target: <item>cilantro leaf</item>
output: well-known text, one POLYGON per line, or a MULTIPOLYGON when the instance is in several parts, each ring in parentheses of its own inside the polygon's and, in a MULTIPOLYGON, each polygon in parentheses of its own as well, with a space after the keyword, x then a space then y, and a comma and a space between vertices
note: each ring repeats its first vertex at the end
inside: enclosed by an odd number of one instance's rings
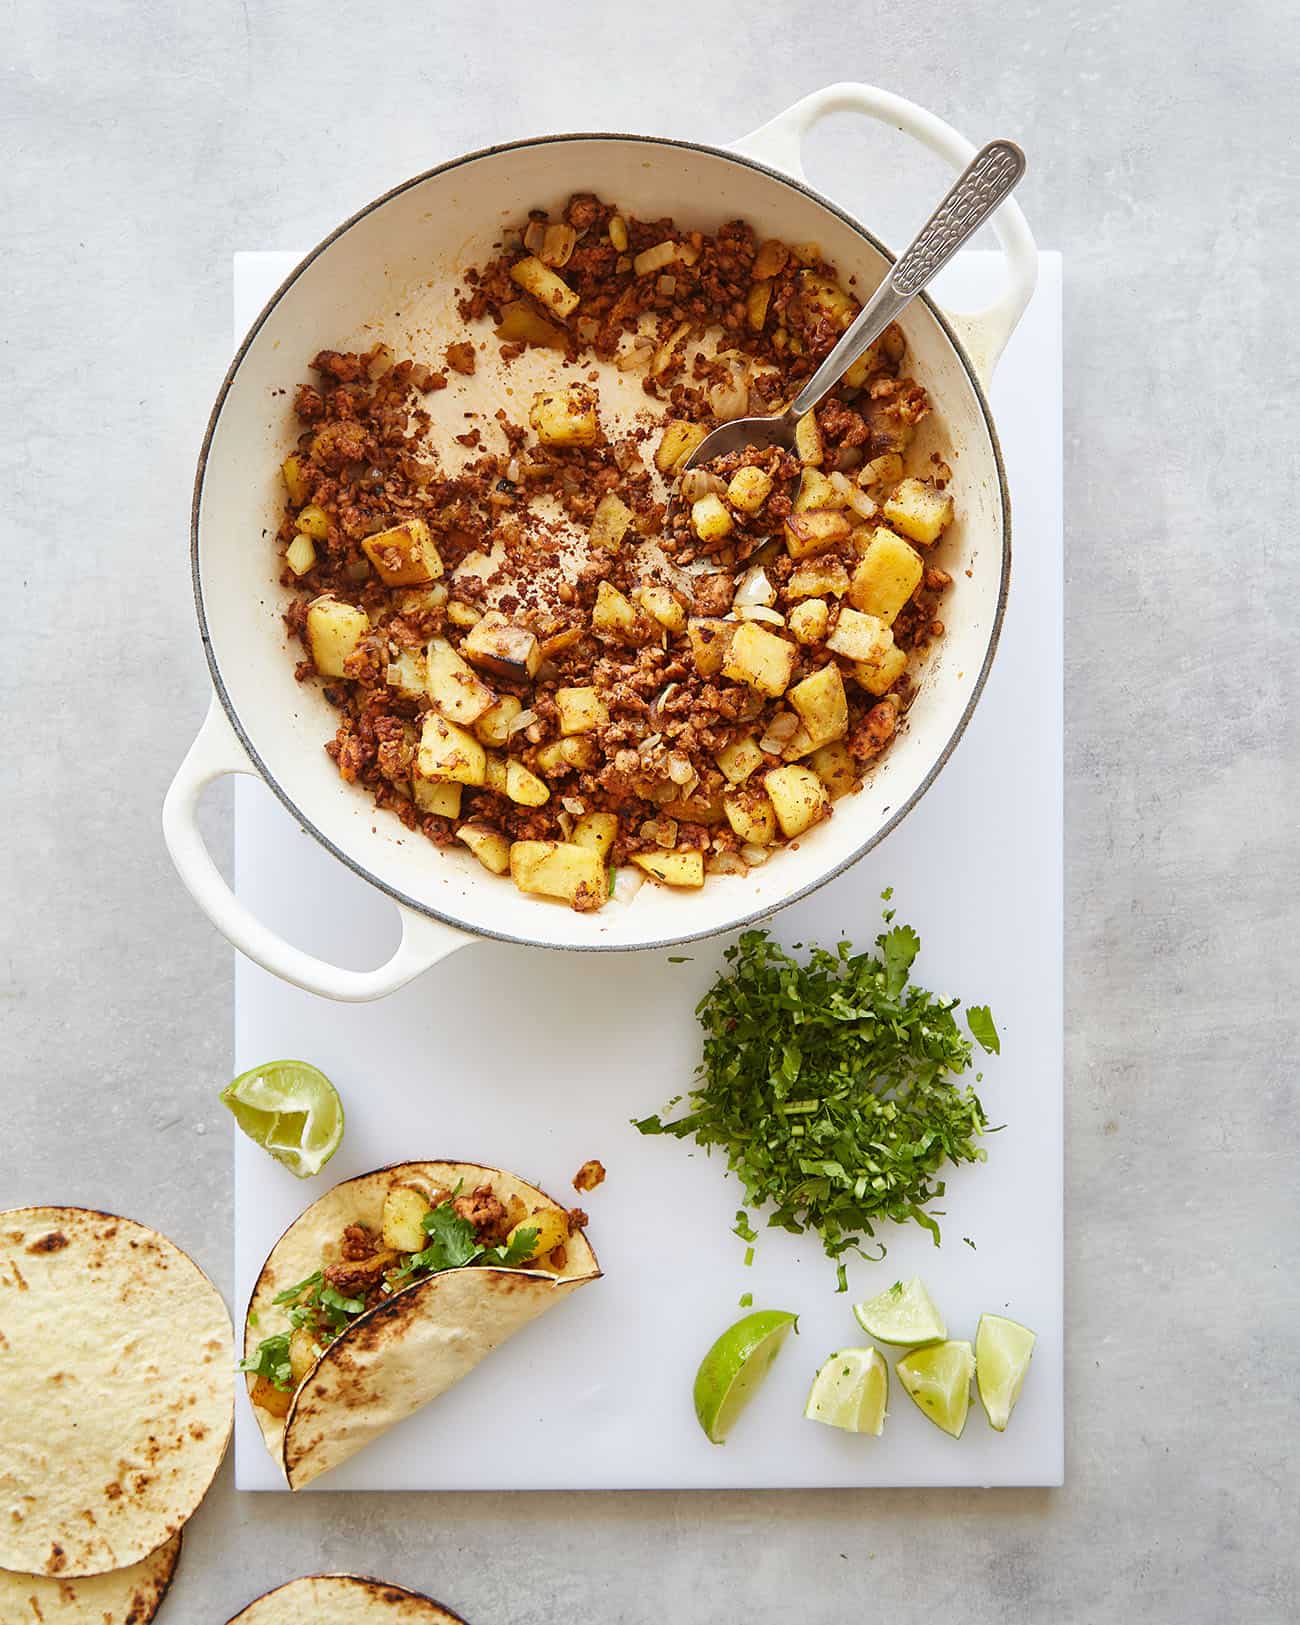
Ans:
POLYGON ((986 1053, 1000 1054, 1000 1040, 989 1006, 968 1006, 966 1014, 969 1029, 986 1053))
POLYGON ((273 1304, 278 1305, 291 1302, 296 1303, 309 1288, 317 1286, 322 1282, 323 1274, 321 1270, 317 1270, 310 1276, 276 1294, 272 1300, 273 1304))
POLYGON ((669 1108, 633 1122, 640 1133, 692 1139, 707 1150, 717 1146, 743 1187, 746 1208, 738 1211, 735 1234, 752 1243, 751 1211, 765 1209, 767 1225, 794 1234, 816 1231, 845 1288, 844 1255, 884 1256, 875 1228, 884 1221, 919 1223, 938 1243, 939 1227, 932 1206, 943 1195, 946 1166, 986 1159, 979 1141, 989 1127, 975 1089, 960 1076, 970 1069, 973 1047, 953 1015, 957 1005, 909 982, 921 940, 910 926, 897 924, 876 938, 876 952, 854 952, 848 941, 795 958, 761 930, 746 931, 725 953, 726 965, 696 1009, 704 1036, 702 1060, 684 1112, 672 1119, 669 1108))
POLYGON ((441 1203, 423 1216, 422 1227, 431 1240, 424 1249, 411 1255, 397 1278, 403 1278, 417 1272, 435 1273, 465 1266, 478 1257, 484 1250, 470 1221, 458 1214, 449 1200, 441 1203))
POLYGON ((508 1243, 485 1250, 476 1262, 480 1264, 492 1264, 510 1268, 517 1268, 528 1262, 540 1231, 535 1227, 520 1227, 509 1239, 508 1243))
POLYGON ((292 1377, 289 1355, 289 1334, 278 1334, 260 1341, 254 1356, 239 1361, 238 1369, 265 1378, 281 1391, 291 1391, 292 1377))
POLYGON ((365 1307, 364 1300, 344 1297, 333 1286, 322 1286, 319 1296, 319 1302, 322 1307, 347 1316, 355 1316, 363 1312, 365 1307))

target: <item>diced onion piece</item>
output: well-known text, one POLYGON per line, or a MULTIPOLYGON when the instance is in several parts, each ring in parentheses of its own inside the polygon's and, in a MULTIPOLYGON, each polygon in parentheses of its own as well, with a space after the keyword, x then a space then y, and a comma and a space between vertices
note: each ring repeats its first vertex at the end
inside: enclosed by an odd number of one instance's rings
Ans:
POLYGON ((733 601, 734 607, 772 606, 775 602, 777 595, 775 587, 771 583, 763 566, 758 564, 746 571, 737 588, 733 601))
POLYGON ((748 866, 738 852, 722 851, 710 855, 705 864, 706 872, 710 874, 727 875, 742 875, 747 872, 748 866))
POLYGON ((660 243, 636 255, 633 260, 633 271, 639 277, 649 275, 660 271, 679 258, 681 245, 674 241, 670 240, 660 243))
POLYGON ((564 222, 546 226, 540 250, 534 249, 543 263, 553 268, 561 268, 567 264, 576 245, 577 235, 573 227, 564 222))
POLYGON ((737 605, 733 612, 735 620, 759 622, 775 626, 784 626, 786 623, 784 615, 767 606, 761 605, 737 605))
POLYGON ((747 843, 740 848, 740 855, 749 867, 756 867, 766 862, 771 854, 771 849, 747 843))

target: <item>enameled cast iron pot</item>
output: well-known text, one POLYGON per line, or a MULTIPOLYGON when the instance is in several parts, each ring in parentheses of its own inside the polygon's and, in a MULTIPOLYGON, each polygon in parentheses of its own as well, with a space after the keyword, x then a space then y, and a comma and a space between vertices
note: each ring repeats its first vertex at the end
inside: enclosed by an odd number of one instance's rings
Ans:
POLYGON ((283 393, 318 348, 364 347, 383 336, 397 353, 432 354, 429 332, 458 331, 451 294, 465 265, 487 259, 502 228, 536 205, 560 207, 574 190, 591 190, 645 219, 671 215, 686 228, 744 216, 762 237, 818 242, 842 275, 869 290, 882 274, 890 255, 865 229, 807 186, 799 163, 803 136, 832 111, 856 111, 905 131, 959 169, 974 155, 971 144, 923 108, 871 87, 843 83, 813 94, 729 150, 664 139, 604 134, 541 138, 467 155, 417 177, 365 207, 304 259, 260 314, 221 385, 199 463, 192 520, 192 568, 198 616, 215 692, 209 714, 165 799, 164 832, 173 861, 195 900, 234 945, 270 972, 335 1000, 370 1000, 394 990, 476 936, 571 949, 632 949, 685 942, 755 921, 822 884, 878 843, 921 798, 954 748, 982 690, 998 639, 1010 574, 1009 512, 1003 467, 984 387, 1031 294, 1038 264, 1032 239, 1018 206, 1005 204, 994 221, 1010 276, 999 302, 974 316, 947 316, 923 296, 903 316, 911 370, 936 403, 917 447, 942 451, 952 463, 957 520, 945 540, 945 563, 958 578, 944 608, 945 626, 903 730, 859 794, 837 802, 834 817, 745 877, 711 876, 701 891, 682 892, 646 883, 630 901, 587 915, 525 896, 460 849, 441 851, 341 780, 322 746, 337 724, 315 686, 297 684, 283 623, 276 551, 269 543, 282 503, 277 467, 296 431, 283 393), (403 920, 400 946, 386 965, 366 973, 338 968, 298 950, 258 921, 228 888, 201 842, 194 815, 204 785, 229 773, 259 773, 300 825, 347 866, 395 900, 403 920), (403 341, 415 342, 412 313, 419 311, 421 348, 404 353, 403 341))

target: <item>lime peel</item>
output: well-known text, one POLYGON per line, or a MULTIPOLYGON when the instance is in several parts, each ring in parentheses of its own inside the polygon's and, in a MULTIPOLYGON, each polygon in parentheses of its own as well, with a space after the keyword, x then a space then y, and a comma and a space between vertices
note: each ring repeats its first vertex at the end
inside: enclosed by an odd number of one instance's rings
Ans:
POLYGON ((309 1178, 320 1172, 338 1148, 343 1138, 345 1114, 337 1089, 319 1069, 303 1061, 281 1060, 252 1068, 233 1080, 219 1096, 244 1134, 299 1178, 309 1178))
POLYGON ((744 1316, 722 1333, 702 1359, 694 1383, 695 1412, 701 1428, 712 1443, 723 1444, 770 1369, 792 1328, 797 1332, 797 1315, 784 1311, 763 1310, 744 1316))

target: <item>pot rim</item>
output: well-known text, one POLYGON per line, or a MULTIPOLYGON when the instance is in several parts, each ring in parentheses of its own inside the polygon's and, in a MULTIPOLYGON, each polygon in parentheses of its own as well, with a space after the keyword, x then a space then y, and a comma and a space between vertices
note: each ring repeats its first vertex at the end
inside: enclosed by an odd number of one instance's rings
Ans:
POLYGON ((807 197, 830 212, 892 264, 898 257, 846 210, 806 183, 732 148, 670 137, 607 131, 578 131, 516 139, 475 149, 413 175, 356 210, 305 254, 267 301, 236 350, 222 380, 201 441, 191 502, 190 545, 192 587, 202 643, 214 691, 230 724, 259 776, 298 824, 329 853, 360 878, 401 906, 475 937, 525 946, 576 952, 631 952, 676 946, 751 927, 813 893, 857 863, 887 837, 928 792, 964 734, 985 687, 1000 640, 1009 592, 1011 556, 1011 504, 1003 455, 986 391, 966 350, 948 318, 926 291, 918 295, 949 341, 972 386, 991 449, 999 487, 1002 513, 1002 566, 993 623, 984 657, 966 706, 923 780, 878 829, 849 855, 776 903, 769 902, 722 927, 713 926, 647 941, 560 943, 469 924, 388 884, 326 836, 287 793, 267 767, 236 712, 221 676, 206 617, 199 561, 200 510, 208 460, 216 430, 243 360, 271 313, 312 263, 356 224, 402 193, 469 163, 523 149, 583 141, 613 141, 699 152, 751 169, 807 197))

